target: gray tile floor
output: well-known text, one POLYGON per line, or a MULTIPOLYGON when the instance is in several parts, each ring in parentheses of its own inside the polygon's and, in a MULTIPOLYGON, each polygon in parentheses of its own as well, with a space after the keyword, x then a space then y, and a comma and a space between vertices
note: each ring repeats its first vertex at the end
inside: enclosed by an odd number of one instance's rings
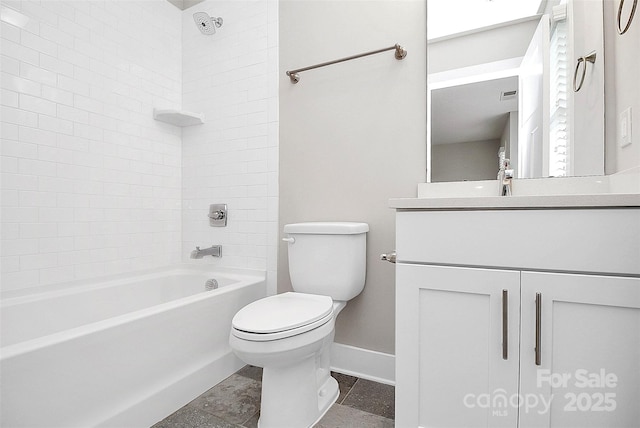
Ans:
MULTIPOLYGON (((257 427, 260 405, 262 369, 251 366, 246 366, 160 422, 156 423, 152 428, 251 428, 257 427)), ((315 428, 348 428, 352 427, 369 428, 390 428, 394 426, 394 387, 338 373, 331 373, 339 383, 340 395, 337 401, 318 424, 315 428)))

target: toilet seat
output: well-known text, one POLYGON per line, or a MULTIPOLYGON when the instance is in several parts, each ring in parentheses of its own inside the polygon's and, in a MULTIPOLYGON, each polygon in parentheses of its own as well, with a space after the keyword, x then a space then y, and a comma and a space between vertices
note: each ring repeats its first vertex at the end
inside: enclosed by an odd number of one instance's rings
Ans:
POLYGON ((234 317, 232 321, 232 334, 241 339, 253 341, 268 341, 286 338, 312 330, 330 321, 333 317, 333 302, 331 297, 311 294, 289 292, 258 300, 241 309, 234 317))

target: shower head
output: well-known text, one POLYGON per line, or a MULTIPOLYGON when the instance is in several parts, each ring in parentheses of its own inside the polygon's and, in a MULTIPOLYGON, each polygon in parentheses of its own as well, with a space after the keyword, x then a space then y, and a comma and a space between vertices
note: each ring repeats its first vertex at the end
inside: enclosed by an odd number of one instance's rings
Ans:
POLYGON ((195 22, 202 34, 209 35, 215 34, 216 28, 220 28, 223 23, 223 19, 219 17, 218 18, 210 17, 207 13, 203 12, 197 12, 193 14, 193 16, 195 22))

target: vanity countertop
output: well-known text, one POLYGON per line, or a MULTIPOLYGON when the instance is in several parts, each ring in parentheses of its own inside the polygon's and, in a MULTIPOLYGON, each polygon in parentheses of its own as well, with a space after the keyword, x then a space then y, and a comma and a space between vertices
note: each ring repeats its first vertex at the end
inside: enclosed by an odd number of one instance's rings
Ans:
POLYGON ((510 196, 442 197, 394 198, 389 200, 390 207, 401 210, 448 210, 471 209, 547 209, 580 208, 627 207, 640 207, 640 194, 587 194, 510 196))
POLYGON ((394 198, 389 201, 390 207, 400 210, 451 210, 474 209, 478 210, 523 209, 551 209, 623 207, 640 207, 640 167, 620 173, 608 176, 572 177, 553 179, 513 179, 513 196, 498 196, 498 180, 433 183, 418 183, 417 198, 394 198))

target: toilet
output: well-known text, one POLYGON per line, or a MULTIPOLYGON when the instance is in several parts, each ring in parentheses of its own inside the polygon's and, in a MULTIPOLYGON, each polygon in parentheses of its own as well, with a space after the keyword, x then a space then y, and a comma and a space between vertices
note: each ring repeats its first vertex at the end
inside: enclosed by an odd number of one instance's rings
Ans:
POLYGON ((364 289, 366 268, 366 235, 369 229, 368 224, 352 222, 310 222, 284 225, 284 232, 287 236, 283 240, 288 242, 289 273, 294 291, 263 298, 244 307, 233 317, 230 338, 230 345, 234 353, 246 363, 263 368, 261 408, 258 426, 262 428, 307 428, 319 421, 339 396, 338 384, 330 374, 330 350, 334 338, 336 317, 349 301, 364 289))

